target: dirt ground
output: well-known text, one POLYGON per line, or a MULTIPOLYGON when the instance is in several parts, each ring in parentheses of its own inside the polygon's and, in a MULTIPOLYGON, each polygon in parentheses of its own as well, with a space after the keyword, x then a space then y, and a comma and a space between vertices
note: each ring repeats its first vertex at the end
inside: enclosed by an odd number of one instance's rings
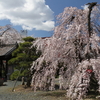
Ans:
MULTIPOLYGON (((21 84, 20 86, 21 82, 17 82, 16 86, 13 92, 12 92, 15 82, 13 81, 9 81, 7 82, 6 82, 4 86, 0 86, 0 100, 68 100, 66 97, 66 90, 62 90, 48 91, 37 91, 35 92, 30 89, 32 88, 27 88, 25 89, 21 84)), ((90 98, 94 95, 91 95, 91 97, 86 99, 83 100, 100 100, 100 99, 90 98)))
POLYGON ((65 93, 66 95, 66 91, 64 90, 49 91, 37 91, 35 92, 30 89, 32 88, 27 88, 25 89, 21 84, 20 86, 21 82, 17 82, 16 86, 13 92, 12 92, 15 82, 13 81, 9 81, 5 83, 4 82, 4 86, 0 86, 0 100, 66 100, 65 93))

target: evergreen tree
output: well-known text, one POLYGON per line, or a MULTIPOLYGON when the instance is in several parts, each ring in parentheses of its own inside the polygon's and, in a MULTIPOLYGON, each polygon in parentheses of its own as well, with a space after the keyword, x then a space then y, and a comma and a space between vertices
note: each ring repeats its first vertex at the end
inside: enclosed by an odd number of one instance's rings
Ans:
POLYGON ((31 46, 34 44, 32 42, 36 40, 32 37, 25 37, 27 38, 23 38, 24 42, 19 44, 19 46, 12 54, 13 57, 14 58, 10 59, 8 63, 11 64, 15 65, 15 68, 21 71, 21 76, 25 76, 27 79, 27 86, 30 86, 31 77, 31 73, 29 69, 30 69, 32 62, 36 60, 41 54, 41 51, 37 50, 37 47, 35 46, 31 46))

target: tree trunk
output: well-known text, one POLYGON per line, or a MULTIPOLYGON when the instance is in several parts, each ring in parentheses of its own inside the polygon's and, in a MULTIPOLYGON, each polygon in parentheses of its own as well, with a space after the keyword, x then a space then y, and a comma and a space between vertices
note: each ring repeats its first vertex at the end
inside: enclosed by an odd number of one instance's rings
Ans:
MULTIPOLYGON (((93 7, 96 6, 97 2, 94 2, 86 4, 90 6, 87 7, 89 8, 88 17, 88 28, 89 40, 89 49, 91 53, 91 47, 90 38, 92 34, 91 19, 91 12, 93 7)), ((90 52, 89 55, 87 59, 89 60, 91 57, 90 52)))
POLYGON ((88 19, 88 29, 89 37, 91 37, 92 30, 91 23, 91 13, 92 9, 97 3, 98 2, 94 2, 86 4, 89 5, 88 9, 89 7, 88 19))

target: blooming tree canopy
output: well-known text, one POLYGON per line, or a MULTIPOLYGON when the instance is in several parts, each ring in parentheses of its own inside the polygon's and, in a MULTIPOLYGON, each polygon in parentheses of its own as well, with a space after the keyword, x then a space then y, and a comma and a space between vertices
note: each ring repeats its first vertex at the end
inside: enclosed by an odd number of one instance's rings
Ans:
POLYGON ((20 33, 13 28, 12 29, 11 25, 7 25, 5 26, 0 26, 0 42, 1 46, 3 44, 15 44, 17 42, 21 42, 22 41, 22 37, 21 37, 20 33))
POLYGON ((38 40, 34 43, 36 44, 38 49, 41 49, 43 53, 42 54, 33 64, 32 68, 31 68, 34 73, 33 74, 32 84, 34 90, 40 89, 41 90, 55 90, 55 78, 59 76, 60 89, 65 89, 69 88, 67 96, 72 97, 72 100, 73 100, 73 98, 76 100, 81 98, 86 94, 87 88, 88 87, 89 87, 90 78, 92 74, 90 74, 85 70, 91 71, 91 73, 95 71, 95 75, 94 75, 98 80, 99 78, 98 74, 99 75, 100 73, 97 71, 99 67, 98 65, 100 61, 100 42, 100 36, 99 38, 100 32, 100 6, 95 2, 91 3, 88 3, 86 9, 79 9, 75 7, 66 7, 62 13, 58 15, 57 20, 57 25, 54 30, 54 34, 52 37, 43 39, 42 38, 36 39, 38 40), (83 77, 84 75, 88 77, 86 83, 86 81, 80 82, 81 78, 83 81, 83 77), (84 90, 80 89, 80 91, 78 85, 79 84, 83 85, 84 82, 84 90), (80 92, 81 91, 83 91, 83 94, 80 92))

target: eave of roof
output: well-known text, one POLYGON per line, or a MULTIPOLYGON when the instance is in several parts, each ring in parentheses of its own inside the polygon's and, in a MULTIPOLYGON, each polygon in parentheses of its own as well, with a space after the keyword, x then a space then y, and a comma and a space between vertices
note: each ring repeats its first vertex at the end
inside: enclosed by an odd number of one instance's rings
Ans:
POLYGON ((17 43, 15 44, 11 44, 1 45, 0 48, 0 57, 10 55, 17 47, 17 43))

